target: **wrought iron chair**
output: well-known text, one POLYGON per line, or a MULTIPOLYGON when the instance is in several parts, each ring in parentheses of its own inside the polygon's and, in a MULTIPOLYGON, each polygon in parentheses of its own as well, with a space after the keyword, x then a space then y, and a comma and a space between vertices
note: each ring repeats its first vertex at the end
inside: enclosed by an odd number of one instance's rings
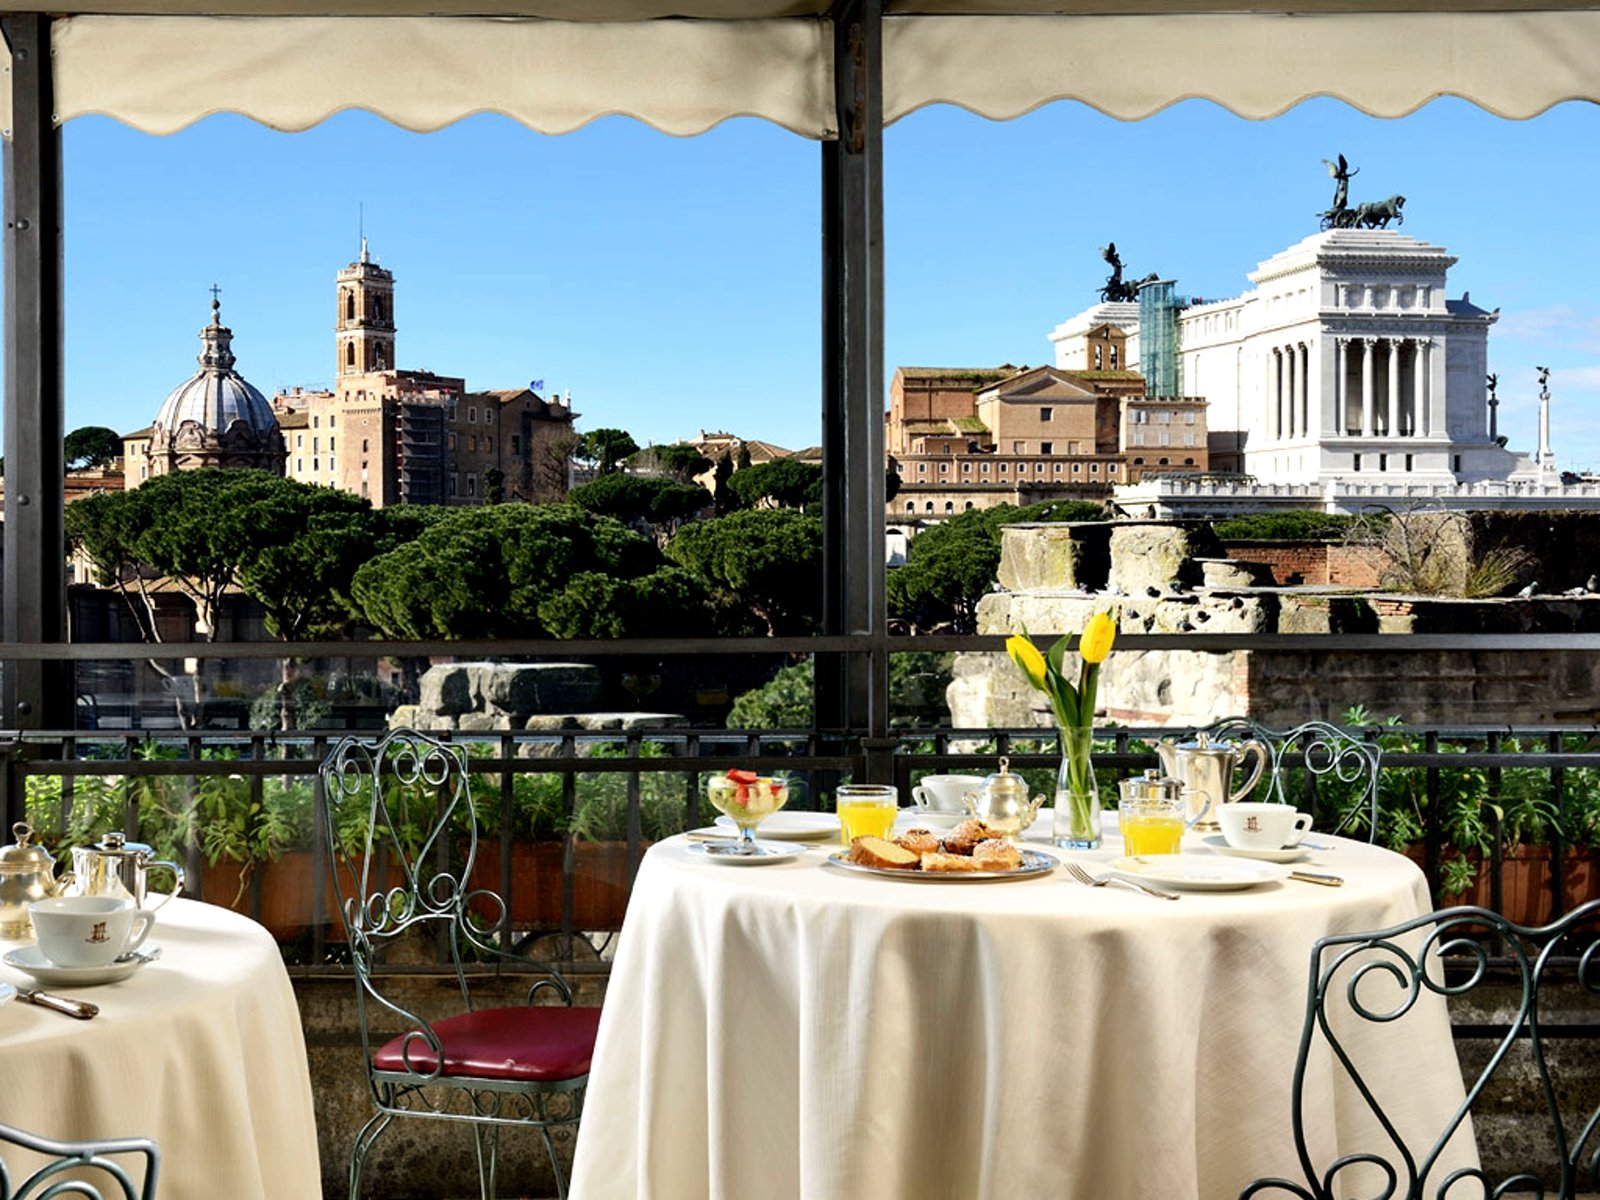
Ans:
POLYGON ((502 898, 471 886, 478 834, 468 786, 468 762, 464 749, 411 731, 396 731, 374 742, 347 737, 333 747, 321 768, 332 869, 355 974, 362 1040, 376 1112, 359 1133, 352 1150, 349 1179, 351 1200, 359 1200, 364 1161, 391 1119, 401 1116, 470 1122, 474 1128, 482 1197, 494 1196, 499 1131, 507 1125, 538 1128, 551 1162, 559 1197, 567 1188, 551 1130, 578 1125, 600 1010, 572 1005, 572 989, 554 967, 501 949, 511 935, 502 898), (422 1016, 393 987, 396 978, 380 967, 400 943, 420 941, 453 967, 462 1009, 439 1020, 422 1016), (468 967, 531 978, 526 1005, 473 1010, 468 967))
POLYGON ((1318 941, 1312 951, 1307 1009, 1294 1073, 1292 1123, 1304 1183, 1276 1178, 1255 1180, 1241 1192, 1241 1200, 1267 1193, 1284 1193, 1305 1200, 1332 1200, 1347 1171, 1376 1169, 1386 1181, 1381 1191, 1360 1191, 1371 1200, 1445 1198, 1449 1196, 1518 1194, 1565 1199, 1600 1188, 1600 1107, 1564 1121, 1558 1102, 1573 1095, 1570 1087, 1557 1085, 1546 1062, 1540 1004, 1554 984, 1570 978, 1580 995, 1600 996, 1600 901, 1591 901, 1544 928, 1519 927, 1488 910, 1472 907, 1444 909, 1381 931, 1330 936, 1318 941), (1521 991, 1508 1025, 1459 1106, 1430 1148, 1420 1155, 1404 1144, 1355 1060, 1355 1052, 1335 1033, 1334 1009, 1361 1021, 1391 1022, 1403 1019, 1426 992, 1448 997, 1465 996, 1485 984, 1503 982, 1521 991), (1520 1066, 1523 1056, 1511 1053, 1521 1039, 1527 1042, 1527 1061, 1537 1082, 1541 1104, 1539 1133, 1548 1134, 1555 1158, 1545 1169, 1560 1176, 1552 1193, 1535 1173, 1521 1172, 1495 1185, 1481 1168, 1460 1168, 1442 1176, 1441 1157, 1490 1081, 1508 1059, 1520 1066), (1339 1071, 1357 1086, 1362 1102, 1383 1132, 1383 1145, 1340 1157, 1319 1172, 1308 1151, 1303 1110, 1308 1064, 1318 1043, 1325 1043, 1339 1071), (1458 962, 1447 979, 1442 962, 1453 955, 1458 962))
POLYGON ((1363 834, 1368 841, 1375 840, 1378 832, 1379 786, 1382 746, 1353 736, 1347 729, 1316 719, 1282 730, 1270 728, 1247 718, 1236 717, 1220 720, 1204 730, 1214 741, 1253 737, 1267 748, 1271 769, 1265 792, 1256 795, 1310 810, 1322 781, 1354 789, 1355 797, 1334 827, 1321 832, 1363 834))
POLYGON ((52 1200, 56 1197, 77 1197, 81 1200, 102 1200, 119 1196, 126 1200, 154 1200, 159 1170, 159 1151, 153 1140, 133 1138, 67 1142, 45 1138, 0 1124, 0 1140, 53 1159, 14 1185, 4 1159, 0 1156, 0 1200, 52 1200), (136 1186, 128 1166, 112 1156, 142 1156, 144 1160, 143 1183, 136 1186))

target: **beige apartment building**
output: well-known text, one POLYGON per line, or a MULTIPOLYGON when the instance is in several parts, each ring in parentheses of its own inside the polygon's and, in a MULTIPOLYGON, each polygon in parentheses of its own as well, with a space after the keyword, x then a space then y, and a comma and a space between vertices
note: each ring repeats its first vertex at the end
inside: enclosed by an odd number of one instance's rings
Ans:
POLYGON ((1061 498, 1107 499, 1116 484, 1134 482, 1150 471, 1206 471, 1205 401, 1198 398, 1146 397, 1143 377, 1119 364, 1126 361, 1125 336, 1113 325, 1103 325, 1085 338, 1084 369, 1003 366, 995 369, 899 367, 891 384, 885 443, 900 472, 901 488, 887 508, 890 520, 922 521, 1004 503, 1023 505, 1061 498))
POLYGON ((221 326, 214 301, 212 324, 202 331, 201 371, 169 395, 153 425, 124 437, 124 461, 129 487, 166 471, 208 466, 262 466, 306 483, 338 488, 368 498, 374 504, 478 504, 498 500, 549 501, 566 493, 575 415, 567 402, 526 389, 469 392, 464 378, 395 368, 394 275, 372 260, 364 239, 359 259, 336 273, 336 381, 332 390, 291 389, 267 400, 234 369, 230 330, 221 326))

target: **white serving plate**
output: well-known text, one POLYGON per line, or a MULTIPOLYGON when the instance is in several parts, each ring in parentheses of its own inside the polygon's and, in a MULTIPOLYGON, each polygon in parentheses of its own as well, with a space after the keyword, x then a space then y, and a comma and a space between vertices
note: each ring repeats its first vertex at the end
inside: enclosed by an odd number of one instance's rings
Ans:
POLYGON ((1181 890, 1206 891, 1242 890, 1285 878, 1289 871, 1281 865, 1252 861, 1221 861, 1213 854, 1180 854, 1175 855, 1135 856, 1118 858, 1104 864, 1110 871, 1181 890))
POLYGON ((12 985, 6 982, 0 981, 0 1007, 4 1007, 8 1003, 16 997, 17 993, 17 989, 12 985))
POLYGON ((29 975, 47 987, 85 987, 117 982, 127 978, 144 966, 150 959, 144 956, 118 960, 102 966, 76 967, 58 966, 46 960, 36 944, 12 949, 2 957, 5 963, 29 975))
POLYGON ((787 844, 759 841, 755 843, 759 853, 750 855, 732 854, 727 851, 736 843, 731 841, 701 842, 691 842, 687 848, 689 852, 713 863, 730 866, 758 866, 791 860, 803 854, 806 848, 792 843, 787 844))
POLYGON ((1230 846, 1222 835, 1215 835, 1204 838, 1204 844, 1215 853, 1232 857, 1257 860, 1273 863, 1291 863, 1305 860, 1310 857, 1310 850, 1302 846, 1285 847, 1278 849, 1254 849, 1230 846))
MULTIPOLYGON (((815 841, 839 837, 840 825, 838 817, 830 813, 778 811, 763 819, 757 828, 757 836, 762 839, 790 841, 815 841)), ((727 815, 719 815, 714 824, 721 829, 737 833, 737 826, 727 815)))

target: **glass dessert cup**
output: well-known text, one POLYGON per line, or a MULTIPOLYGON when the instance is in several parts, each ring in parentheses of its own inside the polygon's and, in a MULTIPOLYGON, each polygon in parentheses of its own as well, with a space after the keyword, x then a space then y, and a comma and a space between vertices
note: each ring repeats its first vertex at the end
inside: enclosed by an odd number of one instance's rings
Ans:
POLYGON ((706 779, 706 792, 709 802, 732 821, 738 830, 738 840, 730 845, 707 845, 706 852, 721 855, 754 856, 764 853, 755 841, 755 831, 762 820, 784 807, 789 797, 790 787, 788 781, 747 771, 734 770, 706 779))

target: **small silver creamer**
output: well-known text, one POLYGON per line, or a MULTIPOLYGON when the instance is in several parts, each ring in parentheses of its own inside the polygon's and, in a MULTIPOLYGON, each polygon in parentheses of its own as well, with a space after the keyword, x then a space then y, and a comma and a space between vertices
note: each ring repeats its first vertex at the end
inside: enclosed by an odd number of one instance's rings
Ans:
POLYGON ((998 772, 988 776, 978 791, 966 793, 963 799, 967 811, 979 819, 1000 836, 1014 840, 1033 822, 1044 800, 1042 795, 1029 800, 1027 782, 1022 777, 1009 773, 1007 758, 1000 758, 998 772))

